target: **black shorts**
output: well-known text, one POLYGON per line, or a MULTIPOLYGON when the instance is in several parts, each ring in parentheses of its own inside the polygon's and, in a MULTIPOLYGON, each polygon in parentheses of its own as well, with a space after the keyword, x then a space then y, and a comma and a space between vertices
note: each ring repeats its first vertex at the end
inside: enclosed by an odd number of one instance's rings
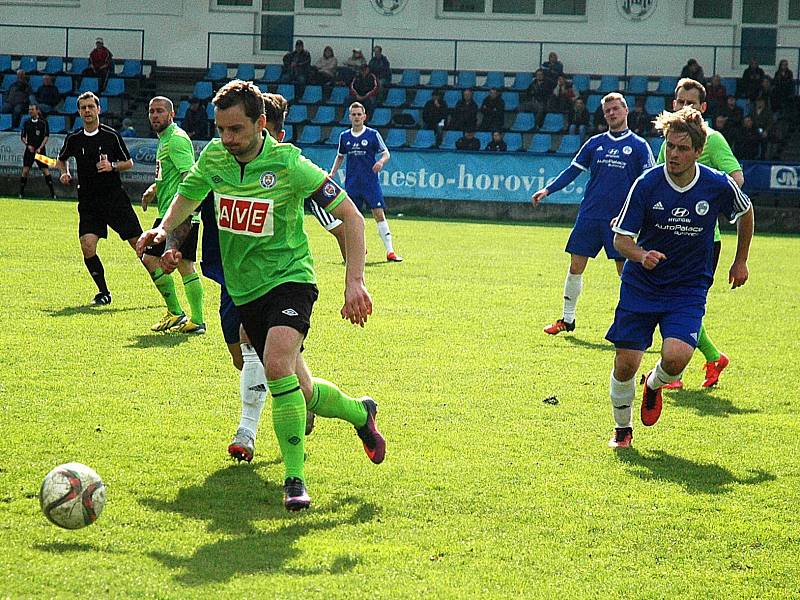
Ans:
POLYGON ((142 232, 141 226, 128 197, 122 188, 101 190, 97 193, 78 188, 79 236, 87 234, 94 234, 101 238, 107 238, 109 226, 124 240, 132 238, 138 238, 142 232))
POLYGON ((289 282, 277 286, 259 298, 246 304, 238 306, 242 324, 252 344, 259 356, 263 357, 267 334, 270 328, 277 326, 286 326, 294 329, 306 336, 310 327, 310 322, 313 306, 318 296, 318 290, 315 284, 289 282))
POLYGON ((26 146, 23 156, 23 167, 32 167, 34 163, 38 166, 40 170, 48 169, 48 166, 44 163, 35 159, 35 153, 29 151, 26 146))
MULTIPOLYGON (((183 260, 194 262, 196 261, 199 229, 199 223, 192 223, 190 233, 178 249, 181 252, 183 260)), ((165 251, 166 241, 156 245, 147 247, 144 253, 151 256, 161 257, 165 251)), ((158 227, 163 219, 157 218, 153 224, 153 228, 158 227)))

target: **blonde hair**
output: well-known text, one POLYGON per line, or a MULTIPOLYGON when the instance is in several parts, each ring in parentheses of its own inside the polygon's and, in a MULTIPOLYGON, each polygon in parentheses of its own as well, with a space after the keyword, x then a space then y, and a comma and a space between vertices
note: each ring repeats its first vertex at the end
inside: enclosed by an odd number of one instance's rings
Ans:
POLYGON ((693 149, 698 150, 703 150, 708 134, 708 128, 700 112, 692 107, 687 106, 675 112, 669 112, 665 111, 658 115, 653 122, 656 130, 661 131, 665 140, 670 132, 683 133, 688 134, 691 140, 693 149))
POLYGON ((627 103, 623 95, 617 92, 611 92, 603 97, 601 100, 601 104, 604 108, 607 103, 617 100, 621 102, 623 106, 627 109, 628 108, 627 103))

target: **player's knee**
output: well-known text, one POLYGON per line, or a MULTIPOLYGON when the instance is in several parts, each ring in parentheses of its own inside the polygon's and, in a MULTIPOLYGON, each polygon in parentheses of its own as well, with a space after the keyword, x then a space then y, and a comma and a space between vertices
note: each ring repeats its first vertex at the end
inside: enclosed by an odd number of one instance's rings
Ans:
POLYGON ((272 353, 268 352, 265 361, 265 370, 266 376, 269 381, 273 381, 294 374, 294 370, 292 361, 288 360, 286 356, 281 355, 277 353, 272 353))
POLYGON ((684 370, 688 364, 691 354, 687 356, 678 353, 676 354, 665 354, 661 360, 661 367, 666 373, 672 376, 680 375, 684 370))

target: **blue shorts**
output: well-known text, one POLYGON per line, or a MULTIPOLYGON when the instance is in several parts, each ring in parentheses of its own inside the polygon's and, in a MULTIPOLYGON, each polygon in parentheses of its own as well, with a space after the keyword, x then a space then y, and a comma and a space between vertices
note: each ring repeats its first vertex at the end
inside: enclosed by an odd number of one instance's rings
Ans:
POLYGON ((228 293, 224 285, 221 288, 219 313, 221 321, 221 327, 226 344, 234 344, 240 342, 240 329, 241 321, 239 312, 228 293))
POLYGON ((571 254, 593 258, 597 256, 601 248, 605 249, 606 256, 610 259, 619 260, 625 259, 613 246, 614 233, 611 228, 609 220, 588 218, 579 214, 566 246, 565 251, 571 254))
POLYGON ((615 318, 605 337, 618 348, 645 351, 652 345, 654 331, 658 325, 662 339, 673 338, 681 340, 694 348, 696 346, 705 310, 705 302, 699 298, 691 297, 684 299, 671 298, 649 304, 641 303, 641 308, 634 308, 637 298, 641 296, 641 292, 623 284, 620 291, 620 301, 615 312, 615 318))
POLYGON ((359 210, 363 210, 364 205, 371 209, 381 208, 385 208, 384 198, 379 184, 362 186, 356 184, 352 184, 346 190, 348 195, 359 210))

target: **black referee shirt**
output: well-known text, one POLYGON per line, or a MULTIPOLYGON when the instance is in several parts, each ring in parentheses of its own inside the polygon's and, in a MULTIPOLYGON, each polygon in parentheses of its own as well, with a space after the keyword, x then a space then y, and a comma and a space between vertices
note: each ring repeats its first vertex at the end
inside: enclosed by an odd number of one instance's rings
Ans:
POLYGON ((31 119, 27 120, 22 130, 21 137, 26 144, 33 146, 35 150, 38 150, 45 138, 49 136, 49 127, 46 120, 41 118, 36 120, 31 119))
POLYGON ((108 125, 100 124, 98 129, 90 135, 83 129, 72 132, 66 136, 63 146, 57 159, 65 161, 70 157, 76 158, 78 182, 82 189, 89 190, 103 188, 122 187, 118 171, 99 173, 96 166, 100 159, 101 154, 105 154, 109 162, 120 162, 130 160, 130 155, 123 139, 118 132, 108 125))

